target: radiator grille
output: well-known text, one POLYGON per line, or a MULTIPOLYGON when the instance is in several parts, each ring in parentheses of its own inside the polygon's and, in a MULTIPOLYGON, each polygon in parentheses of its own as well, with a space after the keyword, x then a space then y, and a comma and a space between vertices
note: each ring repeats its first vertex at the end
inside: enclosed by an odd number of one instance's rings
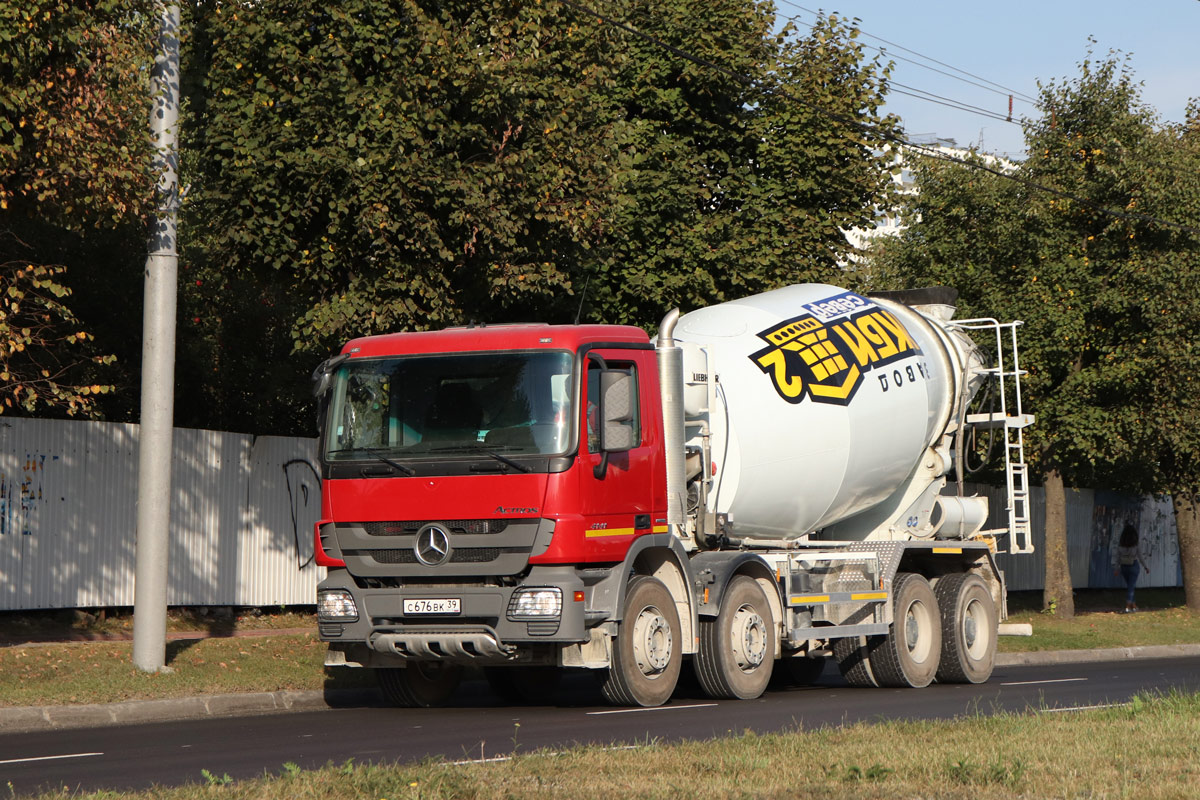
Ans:
POLYGON ((504 532, 509 524, 509 520, 501 519, 474 519, 470 520, 411 520, 363 523, 362 527, 369 536, 413 536, 426 524, 435 523, 444 528, 451 534, 496 534, 504 532))

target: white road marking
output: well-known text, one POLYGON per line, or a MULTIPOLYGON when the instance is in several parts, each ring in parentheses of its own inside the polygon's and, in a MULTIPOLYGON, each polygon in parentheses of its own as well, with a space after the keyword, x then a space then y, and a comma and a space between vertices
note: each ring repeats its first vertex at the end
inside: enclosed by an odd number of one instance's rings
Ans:
POLYGON ((1086 706, 1059 708, 1053 708, 1041 709, 1048 713, 1052 712, 1056 713, 1117 708, 1121 708, 1128 707, 1129 703, 1113 703, 1109 704, 1102 704, 1086 706))
POLYGON ((18 759, 0 760, 0 765, 24 763, 55 760, 101 756, 105 754, 101 752, 90 752, 88 753, 82 753, 35 757, 18 759))
POLYGON ((629 713, 649 712, 671 710, 679 710, 701 708, 714 707, 719 704, 713 703, 703 704, 678 705, 643 708, 619 709, 602 711, 586 712, 589 715, 605 715, 629 713))
MULTIPOLYGON (((464 760, 452 762, 448 764, 454 766, 459 766, 475 764, 483 764, 507 762, 511 760, 512 756, 500 756, 489 758, 464 760)), ((558 755, 558 753, 552 752, 544 755, 558 755)))
POLYGON ((999 685, 1006 686, 1029 685, 1049 684, 1058 683, 1087 681, 1087 678, 1066 678, 1064 679, 1053 679, 1033 681, 1015 682, 1008 682, 1002 683, 999 685))
MULTIPOLYGON (((505 762, 512 760, 513 756, 498 756, 490 758, 473 759, 450 762, 450 765, 458 766, 476 764, 481 764, 505 762)), ((597 749, 603 752, 606 751, 620 751, 641 749, 644 745, 626 745, 622 746, 603 747, 597 749)), ((548 751, 539 754, 547 756, 555 756, 563 754, 559 751, 548 751)))

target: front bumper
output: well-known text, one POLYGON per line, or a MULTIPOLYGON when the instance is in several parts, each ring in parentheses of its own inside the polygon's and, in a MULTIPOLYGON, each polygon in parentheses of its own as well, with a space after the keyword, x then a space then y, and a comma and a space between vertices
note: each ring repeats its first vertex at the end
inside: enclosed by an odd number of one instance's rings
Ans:
POLYGON ((319 620, 320 639, 331 643, 331 650, 345 654, 343 663, 374 667, 398 660, 489 662, 523 661, 554 646, 588 641, 585 621, 584 584, 572 567, 533 567, 519 586, 474 585, 447 581, 438 585, 421 584, 396 588, 361 588, 345 570, 336 570, 318 586, 318 592, 333 589, 346 591, 353 597, 358 610, 357 621, 319 620), (515 620, 508 617, 513 593, 531 587, 560 589, 562 598, 561 611, 557 616, 515 620), (442 600, 457 599, 461 610, 453 615, 405 614, 405 600, 442 600))

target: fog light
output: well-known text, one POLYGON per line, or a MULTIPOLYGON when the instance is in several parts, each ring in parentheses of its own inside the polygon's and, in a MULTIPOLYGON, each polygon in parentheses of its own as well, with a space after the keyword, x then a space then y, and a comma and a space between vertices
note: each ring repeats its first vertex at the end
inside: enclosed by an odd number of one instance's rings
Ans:
POLYGON ((562 593, 560 588, 522 588, 513 593, 510 600, 507 615, 510 620, 521 620, 555 618, 561 616, 562 602, 562 593))
POLYGON ((343 590, 324 590, 318 593, 318 621, 352 622, 358 620, 358 611, 353 597, 349 591, 343 590))

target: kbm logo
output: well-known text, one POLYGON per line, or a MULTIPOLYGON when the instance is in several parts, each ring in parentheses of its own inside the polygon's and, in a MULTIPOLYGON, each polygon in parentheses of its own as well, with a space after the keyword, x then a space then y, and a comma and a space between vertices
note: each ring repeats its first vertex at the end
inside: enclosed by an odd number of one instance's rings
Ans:
POLYGON ((864 372, 922 352, 900 322, 890 313, 858 295, 847 293, 834 298, 805 306, 813 313, 804 314, 762 331, 757 335, 770 345, 750 356, 763 372, 769 374, 779 395, 790 403, 801 403, 806 396, 817 402, 847 405, 863 381, 864 372))

